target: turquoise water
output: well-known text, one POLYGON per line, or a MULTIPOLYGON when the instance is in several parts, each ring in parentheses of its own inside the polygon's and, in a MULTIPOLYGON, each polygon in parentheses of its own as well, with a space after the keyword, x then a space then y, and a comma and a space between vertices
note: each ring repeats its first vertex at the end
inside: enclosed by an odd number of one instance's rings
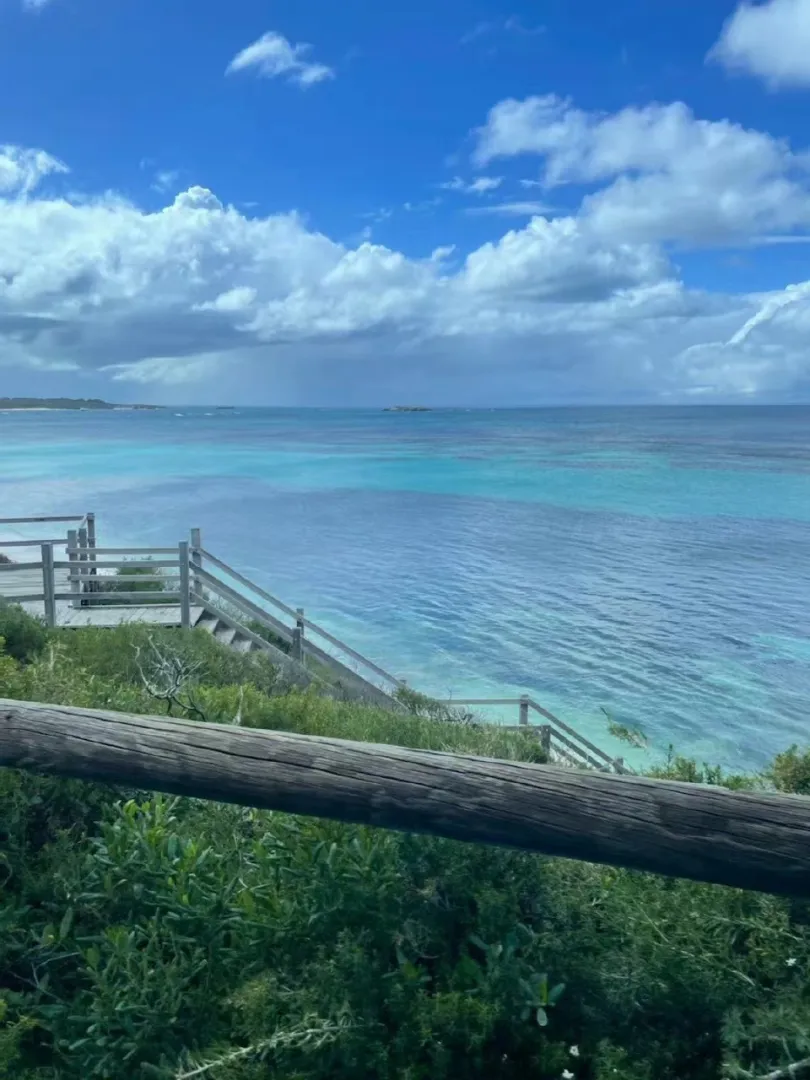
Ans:
POLYGON ((810 408, 792 408, 594 409, 406 414, 271 410, 0 414, 0 516, 96 510, 104 538, 132 542, 172 544, 200 525, 207 547, 420 688, 444 696, 489 696, 527 692, 605 744, 605 714, 643 728, 659 754, 668 746, 736 767, 755 767, 793 741, 810 742, 810 408))

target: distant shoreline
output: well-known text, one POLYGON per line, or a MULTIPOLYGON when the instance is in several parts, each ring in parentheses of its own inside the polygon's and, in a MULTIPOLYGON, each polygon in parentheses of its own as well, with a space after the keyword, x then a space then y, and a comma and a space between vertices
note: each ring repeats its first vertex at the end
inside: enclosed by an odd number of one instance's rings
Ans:
POLYGON ((139 404, 119 404, 111 403, 98 399, 90 399, 6 397, 0 399, 0 413, 21 412, 64 411, 89 412, 112 411, 161 411, 165 406, 139 404))

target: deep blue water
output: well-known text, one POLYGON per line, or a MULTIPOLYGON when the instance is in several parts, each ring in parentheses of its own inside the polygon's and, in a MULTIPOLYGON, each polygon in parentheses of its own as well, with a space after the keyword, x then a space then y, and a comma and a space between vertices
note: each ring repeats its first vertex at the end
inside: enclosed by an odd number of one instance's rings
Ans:
POLYGON ((103 539, 172 544, 200 525, 206 547, 346 638, 358 648, 427 692, 459 696, 529 693, 605 744, 605 709, 618 721, 641 725, 658 752, 669 746, 729 765, 755 767, 793 741, 810 743, 810 407, 767 408, 576 409, 408 414, 361 412, 175 409, 164 412, 0 414, 0 516, 96 510, 103 539))

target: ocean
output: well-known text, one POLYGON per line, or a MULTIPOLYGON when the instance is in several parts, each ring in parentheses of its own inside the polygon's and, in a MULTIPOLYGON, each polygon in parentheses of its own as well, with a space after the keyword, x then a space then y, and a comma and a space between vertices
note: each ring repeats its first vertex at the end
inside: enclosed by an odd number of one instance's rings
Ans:
POLYGON ((616 750, 605 718, 643 729, 650 744, 647 760, 660 759, 669 748, 731 768, 756 769, 793 742, 810 744, 810 407, 632 408, 409 412, 175 408, 157 412, 36 412, 0 414, 0 516, 97 512, 101 541, 167 545, 187 537, 190 526, 200 526, 207 548, 419 689, 443 697, 531 696, 607 748, 616 750))

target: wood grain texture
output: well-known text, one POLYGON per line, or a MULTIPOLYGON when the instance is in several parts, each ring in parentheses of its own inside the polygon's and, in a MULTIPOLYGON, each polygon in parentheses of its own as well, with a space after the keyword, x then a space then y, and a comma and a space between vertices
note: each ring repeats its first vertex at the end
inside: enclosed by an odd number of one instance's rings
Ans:
POLYGON ((810 896, 810 800, 799 796, 738 793, 719 788, 296 735, 109 712, 0 700, 0 765, 234 803, 510 847, 786 895, 810 896))

